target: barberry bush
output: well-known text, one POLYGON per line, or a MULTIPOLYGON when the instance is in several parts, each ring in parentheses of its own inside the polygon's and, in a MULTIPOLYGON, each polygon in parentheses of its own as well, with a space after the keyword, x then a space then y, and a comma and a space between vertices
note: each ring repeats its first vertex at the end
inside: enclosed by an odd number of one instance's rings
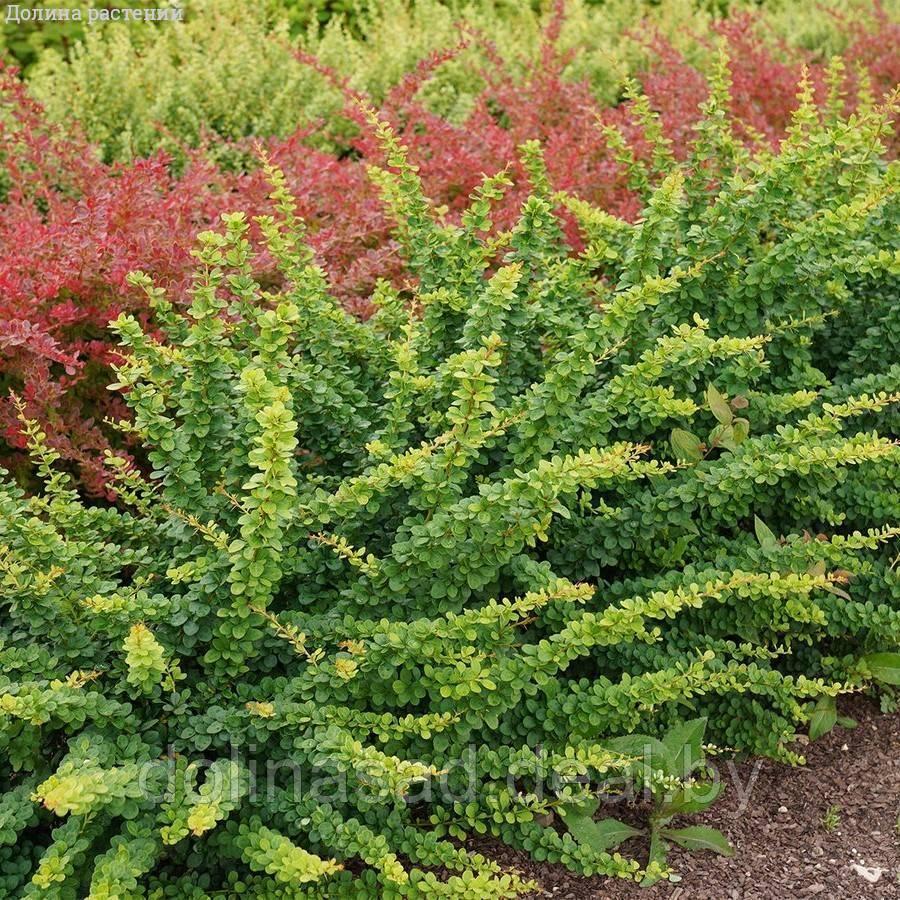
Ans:
POLYGON ((143 265, 168 284, 183 282, 192 264, 190 251, 195 235, 223 209, 222 174, 200 159, 176 177, 162 153, 129 165, 106 166, 97 159, 94 147, 48 122, 41 107, 30 98, 13 70, 0 67, 0 89, 4 101, 0 118, 0 155, 3 165, 0 241, 5 251, 0 269, 0 367, 3 389, 0 410, 3 444, 2 465, 23 475, 25 439, 8 391, 15 390, 27 405, 29 416, 39 419, 49 441, 92 493, 104 494, 109 474, 103 466, 102 451, 109 446, 110 433, 102 428, 103 419, 123 415, 122 401, 105 390, 116 349, 106 325, 125 308, 141 314, 146 306, 126 285, 127 272, 143 265))
POLYGON ((604 106, 620 101, 622 79, 646 70, 656 57, 646 34, 656 34, 692 64, 703 67, 715 53, 715 40, 727 12, 737 18, 754 9, 763 37, 763 56, 754 60, 763 84, 771 79, 772 57, 783 62, 820 62, 837 53, 853 57, 857 31, 896 77, 897 0, 874 4, 868 0, 818 0, 813 16, 808 5, 792 0, 777 4, 701 3, 696 0, 606 0, 602 4, 573 0, 529 4, 500 0, 448 3, 437 0, 385 0, 341 10, 322 29, 311 23, 311 4, 275 0, 249 4, 231 0, 186 0, 182 24, 108 23, 81 30, 77 39, 41 52, 28 70, 30 88, 55 123, 78 126, 101 149, 106 162, 129 160, 163 149, 169 152, 205 145, 230 166, 241 162, 228 143, 244 136, 287 136, 303 123, 325 121, 318 140, 339 147, 344 133, 340 94, 303 61, 311 57, 338 73, 346 83, 378 104, 416 67, 435 53, 450 51, 466 38, 467 45, 433 73, 425 96, 429 109, 460 123, 470 113, 489 80, 484 73, 499 68, 514 82, 525 81, 542 61, 549 34, 561 59, 564 81, 587 83, 592 99, 604 106))
POLYGON ((186 147, 208 146, 210 155, 227 165, 240 164, 229 144, 248 135, 286 137, 302 124, 338 112, 341 99, 312 68, 294 59, 287 31, 272 17, 265 4, 249 4, 226 0, 200 0, 187 7, 184 22, 163 25, 112 23, 90 28, 67 55, 55 50, 44 51, 30 73, 29 86, 52 121, 70 127, 75 124, 101 149, 105 162, 129 161, 162 149, 181 158, 186 147))
MULTIPOLYGON (((376 126, 388 163, 369 172, 391 213, 409 276, 400 288, 380 282, 368 321, 353 319, 331 293, 281 171, 267 164, 276 213, 255 222, 283 276, 280 288, 254 279, 248 218, 236 213, 199 237, 194 275, 182 298, 138 272, 129 280, 146 293, 157 329, 126 313, 113 324, 122 346, 116 384, 134 415, 119 426, 146 446, 147 474, 112 453, 118 504, 85 503, 22 402, 22 427, 44 487, 29 496, 7 476, 0 487, 2 633, 0 879, 8 897, 512 897, 533 887, 466 844, 480 833, 579 872, 652 879, 668 874, 662 862, 585 844, 548 821, 633 768, 636 750, 622 735, 665 736, 679 721, 705 719, 709 742, 798 763, 797 730, 829 717, 839 694, 900 683, 900 593, 895 540, 900 532, 900 367, 897 363, 898 170, 883 154, 896 106, 865 101, 847 118, 838 88, 821 114, 806 80, 784 142, 749 153, 730 117, 725 65, 719 67, 690 156, 679 162, 653 114, 638 98, 652 152, 644 163, 622 143, 619 151, 644 208, 632 222, 552 187, 536 142, 519 149, 532 188, 511 228, 493 229, 492 212, 510 185, 505 171, 483 179, 458 222, 430 203, 405 149, 385 122, 376 126), (563 211, 580 224, 582 247, 566 245, 563 211)), ((657 791, 669 789, 670 760, 641 776, 657 791)))
MULTIPOLYGON (((322 140, 315 125, 267 142, 268 153, 285 173, 308 229, 308 240, 343 306, 358 316, 370 315, 374 285, 384 278, 400 289, 407 277, 397 240, 365 168, 383 155, 358 111, 359 91, 319 59, 292 61, 286 46, 265 44, 265 9, 253 13, 255 25, 240 39, 230 34, 246 7, 216 6, 210 19, 217 27, 208 33, 190 22, 173 25, 152 49, 158 55, 173 41, 195 63, 213 53, 220 68, 215 91, 206 89, 207 68, 155 80, 180 93, 177 110, 202 108, 185 92, 188 83, 203 86, 207 151, 189 150, 190 141, 157 106, 152 123, 134 108, 149 149, 159 116, 173 153, 113 164, 69 122, 65 127, 54 121, 68 106, 48 115, 10 68, 0 71, 1 242, 8 250, 0 261, 0 364, 4 394, 0 401, 0 463, 24 478, 31 467, 17 410, 5 394, 15 389, 71 471, 94 495, 111 495, 103 449, 135 447, 129 437, 112 434, 104 421, 123 415, 121 399, 105 390, 117 351, 106 325, 125 309, 152 323, 145 295, 125 281, 129 270, 143 268, 181 304, 192 266, 191 247, 197 233, 216 224, 222 211, 239 208, 250 217, 270 211, 265 177, 256 164, 252 140, 225 142, 222 136, 243 134, 243 125, 214 136, 216 125, 241 119, 240 105, 230 100, 229 73, 242 71, 233 54, 250 33, 256 53, 274 53, 269 62, 319 79, 324 106, 343 109, 341 118, 340 153, 309 145, 322 140)), ((507 168, 512 182, 492 215, 496 231, 511 228, 530 186, 514 148, 528 139, 541 140, 552 185, 633 222, 644 202, 617 147, 623 134, 641 160, 650 153, 634 91, 642 89, 678 159, 686 159, 695 140, 700 107, 709 95, 708 67, 691 64, 695 54, 647 34, 653 60, 627 86, 623 102, 604 108, 593 80, 576 80, 567 36, 584 10, 572 6, 542 27, 537 61, 511 65, 501 48, 471 33, 469 47, 435 54, 387 92, 380 109, 408 146, 428 194, 457 223, 481 174, 507 168), (476 70, 467 54, 476 50, 493 62, 476 70), (466 87, 466 103, 446 87, 448 77, 466 87)), ((778 144, 791 118, 803 55, 773 49, 764 21, 739 15, 713 26, 730 53, 729 74, 735 85, 729 109, 743 142, 778 144)), ((841 19, 838 28, 849 57, 837 90, 845 92, 848 112, 859 86, 879 97, 896 83, 896 26, 882 9, 841 19)), ((107 92, 125 104, 133 92, 144 104, 150 68, 142 73, 108 47, 120 31, 105 28, 94 36, 102 60, 84 71, 92 84, 106 64, 131 74, 107 92)), ((254 275, 270 287, 281 279, 269 253, 261 252, 253 260, 254 275)), ((809 70, 819 105, 826 103, 830 90, 824 64, 812 63, 809 70)), ((255 62, 254 77, 292 92, 293 76, 267 74, 269 63, 255 62)), ((583 239, 570 213, 564 223, 567 242, 580 249, 583 239)), ((117 141, 130 132, 128 123, 103 119, 117 141)), ((261 96, 247 106, 268 115, 278 106, 261 96)), ((64 81, 53 81, 54 101, 65 93, 64 81)), ((246 78, 239 93, 254 94, 246 78)), ((707 41, 701 27, 694 44, 707 41)), ((170 63, 157 62, 157 77, 170 63)))

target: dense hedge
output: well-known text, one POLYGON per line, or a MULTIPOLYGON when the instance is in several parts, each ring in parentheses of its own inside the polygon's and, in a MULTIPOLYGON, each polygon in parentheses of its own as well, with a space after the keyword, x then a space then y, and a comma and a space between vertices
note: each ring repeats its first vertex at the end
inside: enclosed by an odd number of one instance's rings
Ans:
MULTIPOLYGON (((378 104, 414 67, 436 51, 452 49, 467 35, 481 37, 434 73, 426 95, 432 109, 458 121, 468 114, 485 84, 483 66, 500 64, 514 79, 526 76, 540 59, 549 28, 558 51, 565 56, 564 77, 589 84, 598 101, 606 106, 619 100, 623 77, 646 68, 653 55, 647 45, 647 34, 659 35, 696 65, 710 61, 719 17, 730 6, 735 16, 758 4, 708 4, 687 0, 583 2, 545 3, 537 10, 517 0, 450 4, 432 0, 386 0, 366 8, 358 22, 337 17, 323 30, 312 28, 290 36, 291 13, 307 14, 303 4, 248 3, 237 0, 190 0, 183 25, 97 24, 63 51, 43 51, 28 72, 32 90, 55 122, 79 125, 90 140, 102 147, 106 161, 129 160, 162 147, 172 152, 182 143, 198 147, 205 133, 218 142, 246 136, 287 136, 301 123, 332 118, 341 108, 340 96, 300 60, 291 59, 291 46, 312 55, 378 104), (492 54, 484 54, 484 39, 491 41, 492 54)), ((857 30, 876 37, 889 60, 897 40, 883 20, 896 21, 897 0, 881 9, 864 0, 820 3, 817 16, 807 15, 809 5, 792 1, 765 5, 760 16, 769 54, 789 61, 806 54, 819 63, 837 52, 859 57, 852 49, 857 30)))
POLYGON ((238 213, 200 236, 193 279, 167 293, 143 273, 129 280, 146 293, 156 328, 128 313, 113 324, 123 346, 117 386, 135 417, 120 426, 147 447, 148 475, 115 457, 117 505, 85 504, 23 404, 19 415, 44 487, 28 496, 7 477, 0 488, 2 638, 0 868, 4 895, 60 897, 516 896, 530 886, 447 838, 482 832, 575 870, 636 878, 661 866, 591 848, 545 822, 547 813, 629 768, 633 758, 607 741, 638 730, 655 736, 685 717, 707 716, 710 742, 796 762, 795 733, 836 695, 899 679, 900 583, 893 540, 900 532, 898 167, 883 157, 896 107, 864 101, 847 117, 837 67, 821 114, 806 81, 784 142, 750 152, 730 120, 725 63, 720 64, 688 157, 680 163, 645 101, 634 101, 648 147, 643 161, 611 137, 643 212, 632 222, 552 187, 537 143, 519 150, 531 188, 510 228, 492 228, 492 212, 510 186, 507 173, 484 178, 458 221, 437 210, 389 126, 376 127, 388 166, 370 172, 393 217, 408 277, 376 286, 374 316, 359 322, 331 294, 280 172, 269 166, 276 215, 256 222, 283 280, 264 286, 254 279, 248 219, 238 213), (567 247, 565 214, 578 222, 581 246, 567 247))
MULTIPOLYGON (((209 150, 154 157, 109 165, 97 160, 94 145, 52 121, 9 68, 1 73, 0 155, 5 202, 0 209, 0 240, 8 250, 0 260, 0 358, 4 392, 15 388, 54 446, 92 494, 108 494, 102 448, 126 448, 131 441, 111 434, 103 419, 123 415, 122 402, 105 390, 116 349, 106 324, 125 308, 147 318, 146 297, 125 282, 128 271, 141 267, 180 297, 192 267, 191 248, 196 233, 217 223, 220 212, 240 208, 250 217, 269 210, 265 180, 256 165, 253 141, 213 141, 209 150)), ((380 112, 402 136, 432 198, 456 220, 481 174, 507 166, 514 183, 494 215, 498 228, 510 228, 529 187, 524 171, 514 157, 517 144, 535 138, 543 142, 550 183, 632 221, 642 204, 607 127, 622 130, 642 159, 649 153, 639 110, 631 99, 606 108, 588 81, 570 81, 571 56, 559 45, 572 19, 553 19, 536 63, 514 74, 502 63, 480 69, 480 85, 460 123, 449 119, 440 73, 463 63, 459 50, 435 54, 386 94, 380 112)), ((321 62, 308 58, 303 71, 331 87, 325 97, 342 108, 325 147, 318 125, 302 127, 286 138, 268 140, 267 151, 285 173, 309 229, 309 240, 344 307, 363 317, 371 312, 370 296, 380 277, 400 287, 406 278, 399 249, 376 192, 366 178, 366 165, 382 160, 381 152, 359 116, 359 94, 321 62)), ((736 87, 729 108, 743 141, 778 143, 790 119, 803 57, 786 59, 765 39, 766 24, 741 16, 715 25, 730 54, 729 73, 736 87)), ((706 75, 666 41, 649 37, 652 61, 636 74, 678 158, 684 158, 695 139, 694 127, 708 90, 706 75)), ((877 97, 897 83, 896 24, 878 13, 842 24, 850 55, 843 81, 849 99, 859 86, 858 65, 877 97)), ((245 45, 214 33, 195 46, 203 31, 174 28, 200 65, 204 48, 224 79, 245 45)), ((12 402, 0 398, 1 463, 26 479, 25 439, 12 402)), ((220 100, 240 118, 241 108, 271 116, 264 104, 232 102, 227 91, 206 90, 195 108, 189 92, 181 96, 178 109, 202 109, 211 126, 227 121, 214 112, 220 100)), ((175 93, 205 83, 206 67, 161 80, 175 93)), ((268 253, 254 258, 254 273, 267 284, 277 284, 280 277, 268 253)), ((829 93, 824 64, 809 62, 819 104, 829 93)), ((570 215, 565 224, 567 239, 577 247, 581 239, 570 215)), ((109 85, 121 99, 130 97, 127 81, 109 85)), ((165 49, 154 50, 159 67, 165 69, 165 49)), ((479 42, 482 54, 494 55, 491 42, 479 42)), ((293 89, 290 78, 280 78, 288 97, 293 89)), ((115 139, 135 137, 116 127, 115 139)), ((219 20, 228 20, 227 7, 218 7, 219 20)), ((203 117, 191 113, 196 134, 203 117)), ((263 66, 254 77, 271 81, 263 66)), ((105 96, 100 78, 96 96, 105 96)), ((122 60, 115 68, 131 72, 122 60)))

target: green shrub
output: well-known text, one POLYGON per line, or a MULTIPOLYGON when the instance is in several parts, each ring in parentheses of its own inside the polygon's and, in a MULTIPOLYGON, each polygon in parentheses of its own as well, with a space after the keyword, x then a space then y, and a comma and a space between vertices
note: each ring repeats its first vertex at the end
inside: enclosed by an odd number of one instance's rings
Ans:
MULTIPOLYGON (((584 0, 568 0, 563 4, 495 0, 491 2, 443 3, 438 0, 384 0, 368 8, 352 26, 340 17, 333 19, 320 35, 307 34, 306 46, 328 64, 377 101, 417 63, 436 50, 455 47, 466 32, 486 37, 511 73, 520 77, 530 72, 550 34, 560 52, 571 57, 565 71, 572 80, 587 79, 602 104, 620 100, 623 79, 645 66, 652 55, 646 45, 647 34, 658 33, 695 63, 707 58, 714 35, 711 27, 718 18, 704 4, 689 0, 662 0, 648 3, 631 0, 605 0, 601 5, 584 0), (366 37, 357 41, 357 30, 366 37), (557 5, 565 12, 561 18, 557 5)), ((435 107, 442 112, 444 106, 464 110, 483 84, 478 72, 484 64, 493 65, 476 46, 438 69, 430 89, 435 107), (454 97, 454 105, 447 102, 447 93, 454 97)), ((745 8, 742 3, 726 3, 718 15, 745 8)))
MULTIPOLYGON (((4 23, 0 29, 0 49, 6 52, 22 70, 27 72, 41 56, 45 52, 52 50, 67 55, 79 41, 84 40, 86 33, 92 26, 103 27, 89 21, 89 10, 109 10, 112 5, 101 0, 58 0, 52 4, 45 5, 28 2, 4 5, 4 23), (68 10, 67 18, 44 19, 41 9, 47 12, 68 10), (27 20, 19 14, 8 15, 10 5, 26 12, 27 20), (74 10, 80 10, 80 15, 73 19, 74 10)), ((157 9, 174 4, 156 2, 152 0, 131 0, 127 6, 133 9, 157 9)), ((137 27, 145 28, 143 24, 137 27)))
MULTIPOLYGON (((197 147, 205 133, 215 144, 247 136, 283 136, 320 117, 332 120, 341 107, 341 96, 318 75, 291 56, 289 24, 296 29, 312 15, 312 5, 279 0, 251 4, 232 0, 190 0, 185 5, 185 23, 155 25, 110 23, 89 27, 76 45, 44 50, 29 73, 31 89, 53 120, 68 125, 77 122, 91 141, 100 145, 106 161, 132 159, 161 147, 177 151, 182 143, 197 147)), ((446 3, 439 0, 384 0, 333 16, 322 29, 314 22, 294 36, 293 42, 377 102, 422 60, 436 51, 457 47, 463 34, 476 35, 471 47, 439 66, 423 91, 431 109, 456 121, 464 120, 485 84, 480 73, 487 62, 481 40, 487 38, 511 74, 520 77, 531 71, 546 39, 559 25, 556 46, 570 57, 564 73, 571 79, 587 79, 603 105, 620 101, 623 78, 644 68, 651 58, 645 36, 657 32, 694 63, 706 63, 714 46, 716 17, 730 10, 759 9, 756 3, 705 4, 690 0, 665 0, 647 4, 626 0, 606 0, 602 4, 570 0, 559 23, 553 3, 535 6, 515 0, 476 0, 466 3, 446 3)), ((819 15, 809 17, 807 4, 784 0, 764 6, 761 31, 773 43, 815 50, 822 60, 846 48, 849 22, 871 20, 870 2, 823 0, 819 15), (825 11, 831 6, 843 10, 840 18, 825 11)), ((896 14, 897 0, 888 0, 887 12, 896 14)), ((219 148, 229 162, 234 152, 219 148)))
MULTIPOLYGON (((30 88, 54 122, 79 125, 91 141, 101 146, 105 161, 133 159, 159 148, 178 151, 180 142, 198 147, 205 132, 215 143, 247 136, 285 136, 305 122, 335 115, 341 106, 341 96, 316 73, 291 57, 288 24, 296 10, 274 1, 258 5, 229 0, 193 0, 186 8, 185 23, 138 27, 114 23, 90 28, 73 48, 45 51, 29 73, 30 88)), ((386 0, 352 17, 336 16, 321 31, 315 24, 299 34, 295 42, 377 102, 430 53, 458 45, 461 38, 460 21, 491 39, 512 71, 521 73, 538 54, 549 17, 517 2, 478 3, 453 7, 435 0, 386 0)), ((579 50, 569 70, 573 77, 591 77, 603 99, 615 99, 623 76, 646 59, 646 52, 622 33, 638 21, 641 10, 628 0, 615 0, 602 15, 580 1, 570 5, 561 36, 561 47, 579 50)), ((457 120, 465 116, 485 82, 476 73, 486 60, 480 50, 473 49, 442 65, 426 87, 431 107, 457 120)), ((709 15, 695 12, 691 0, 668 0, 652 13, 664 32, 682 34, 692 25, 701 37, 708 29, 709 15)), ((678 40, 696 47, 696 38, 678 40)))
MULTIPOLYGON (((317 72, 294 59, 287 29, 272 19, 263 6, 231 0, 198 0, 188 7, 184 22, 155 25, 114 23, 92 26, 67 58, 55 51, 46 51, 32 70, 31 90, 44 106, 50 119, 69 126, 77 122, 91 141, 99 145, 107 162, 145 156, 160 147, 177 154, 183 146, 197 147, 209 136, 215 145, 253 135, 286 136, 302 124, 337 111, 343 100, 317 72)), ((227 148, 217 148, 229 160, 227 148)))
POLYGON ((544 822, 552 809, 572 809, 635 759, 616 735, 665 736, 680 720, 704 717, 709 742, 796 762, 795 731, 844 692, 900 681, 900 583, 892 541, 900 532, 897 324, 897 166, 879 158, 892 109, 819 120, 808 89, 782 149, 750 157, 730 132, 720 75, 694 158, 676 166, 658 141, 651 168, 632 165, 632 181, 647 193, 644 218, 632 225, 566 196, 551 195, 536 145, 521 148, 534 188, 511 232, 493 232, 490 207, 507 185, 505 174, 486 178, 459 226, 440 220, 387 127, 379 127, 389 166, 372 173, 396 219, 411 278, 402 295, 382 285, 375 317, 360 324, 331 299, 278 173, 271 171, 279 218, 259 220, 287 286, 273 295, 251 279, 247 221, 229 215, 223 233, 204 233, 186 314, 140 273, 162 331, 150 333, 129 315, 115 322, 127 358, 118 371, 152 470, 147 478, 122 463, 117 508, 83 504, 32 424, 28 434, 46 489, 30 498, 6 479, 0 490, 3 796, 0 802, 0 875, 6 895, 120 897, 514 896, 529 886, 447 838, 483 833, 581 872, 657 878, 665 869, 587 846, 544 822), (573 253, 562 243, 561 205, 583 225, 585 248, 573 253))

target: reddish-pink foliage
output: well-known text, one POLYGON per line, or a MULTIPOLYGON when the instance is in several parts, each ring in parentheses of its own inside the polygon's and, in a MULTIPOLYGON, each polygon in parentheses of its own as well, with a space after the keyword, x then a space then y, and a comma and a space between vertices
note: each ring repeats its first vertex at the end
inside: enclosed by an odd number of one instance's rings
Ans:
MULTIPOLYGON (((178 179, 171 174, 169 161, 163 154, 128 165, 104 166, 88 143, 48 125, 39 107, 29 99, 13 69, 0 69, 0 87, 12 120, 0 129, 0 157, 3 161, 7 194, 0 218, 0 356, 5 384, 19 391, 27 403, 27 414, 41 421, 52 444, 76 464, 89 491, 101 491, 105 480, 101 453, 107 442, 96 423, 106 415, 122 415, 122 402, 104 389, 115 353, 106 325, 124 308, 144 312, 143 299, 124 282, 128 271, 143 267, 177 287, 190 269, 190 251, 197 228, 209 222, 213 210, 228 205, 209 188, 220 176, 212 167, 197 161, 178 179)), ((0 426, 9 445, 21 446, 19 423, 9 398, 0 398, 0 426)))
MULTIPOLYGON (((0 215, 0 355, 4 386, 18 390, 56 448, 73 464, 88 492, 107 491, 102 456, 109 431, 100 426, 104 417, 124 414, 122 400, 105 390, 116 349, 105 326, 124 309, 148 317, 144 296, 127 285, 125 277, 133 268, 147 271, 176 298, 184 296, 192 267, 191 246, 198 231, 215 226, 221 212, 240 209, 250 216, 269 211, 266 180, 260 170, 234 175, 219 170, 196 151, 177 178, 164 154, 126 165, 103 165, 86 141, 50 126, 11 68, 0 68, 0 100, 11 115, 0 129, 0 181, 8 190, 0 215)), ((541 140, 551 183, 631 220, 639 214, 639 202, 605 143, 599 124, 619 127, 640 155, 647 150, 629 103, 601 109, 587 84, 563 78, 567 58, 554 47, 559 15, 548 29, 543 54, 522 79, 509 78, 488 41, 478 34, 464 35, 463 42, 478 41, 493 62, 481 73, 486 85, 465 123, 453 124, 430 112, 420 100, 420 88, 454 50, 433 55, 397 85, 382 104, 378 114, 392 124, 418 166, 428 195, 453 218, 482 177, 509 165, 514 184, 495 218, 499 228, 508 227, 529 187, 515 150, 525 139, 541 140)), ((307 60, 346 91, 346 117, 360 124, 359 134, 340 157, 309 147, 310 128, 285 139, 264 142, 271 160, 283 170, 309 230, 309 239, 342 302, 359 316, 369 313, 368 297, 377 278, 399 279, 403 271, 399 250, 365 165, 383 159, 355 94, 313 60, 307 60)), ((825 62, 802 57, 760 35, 756 20, 738 15, 717 28, 731 51, 732 114, 745 130, 776 144, 788 124, 804 63, 822 97, 825 62)), ((707 80, 657 35, 646 34, 654 64, 638 77, 678 156, 687 155, 701 104, 708 94, 707 80)), ((877 93, 894 87, 897 79, 896 28, 877 7, 869 24, 847 20, 851 58, 868 67, 877 93)), ((13 405, 0 397, 0 434, 9 449, 0 461, 7 466, 20 464, 22 440, 13 405)), ((260 252, 256 264, 263 278, 274 278, 269 257, 260 252)))
POLYGON ((868 71, 877 94, 884 94, 894 89, 900 81, 900 55, 897 50, 900 45, 900 23, 891 19, 883 7, 881 0, 876 0, 868 20, 862 20, 846 14, 840 14, 839 18, 851 39, 846 52, 847 58, 854 61, 868 71))

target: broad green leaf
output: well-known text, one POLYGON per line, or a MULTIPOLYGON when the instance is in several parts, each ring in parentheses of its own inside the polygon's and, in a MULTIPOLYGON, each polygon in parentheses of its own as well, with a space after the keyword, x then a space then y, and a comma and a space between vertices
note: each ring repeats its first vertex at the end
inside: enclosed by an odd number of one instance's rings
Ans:
POLYGON ((636 761, 656 769, 660 769, 671 775, 677 774, 673 771, 673 758, 667 746, 661 740, 645 735, 633 734, 611 739, 603 742, 603 747, 625 756, 634 757, 636 761))
POLYGON ((833 583, 823 584, 823 589, 848 601, 852 600, 851 595, 833 583))
POLYGON ((702 748, 702 743, 708 721, 706 717, 701 717, 678 723, 672 727, 663 738, 663 742, 672 757, 672 773, 679 777, 687 777, 698 765, 702 764, 704 758, 702 748))
POLYGON ((662 835, 686 849, 693 850, 705 850, 714 852, 727 857, 734 856, 734 849, 724 835, 716 829, 705 826, 689 826, 684 828, 674 829, 666 829, 662 835))
POLYGON ((676 792, 664 803, 661 810, 664 815, 671 816, 696 813, 704 811, 720 796, 723 788, 722 781, 699 782, 676 792))
POLYGON ((754 626, 742 623, 736 628, 736 632, 743 641, 755 644, 762 644, 763 640, 759 628, 754 626))
POLYGON ((605 852, 617 847, 624 841, 641 833, 641 831, 614 818, 607 818, 595 822, 590 816, 575 812, 566 807, 559 807, 559 813, 573 837, 580 845, 587 847, 596 852, 605 852))
POLYGON ((823 696, 818 701, 812 714, 809 726, 809 739, 815 740, 830 732, 836 723, 837 715, 835 697, 823 696))
POLYGON ((862 660, 875 679, 883 683, 891 685, 900 685, 900 653, 890 652, 883 652, 866 655, 862 660))
POLYGON ((758 516, 754 516, 754 524, 756 537, 761 547, 766 553, 777 550, 779 544, 778 539, 774 533, 758 516))
POLYGON ((600 805, 599 799, 593 796, 589 796, 578 800, 561 805, 558 809, 559 814, 564 817, 570 816, 581 816, 589 818, 593 817, 600 805))
POLYGON ((595 837, 595 823, 590 817, 574 813, 565 813, 562 807, 559 811, 568 831, 579 845, 590 847, 595 837))
POLYGON ((617 819, 610 817, 594 823, 598 834, 606 845, 606 849, 617 847, 622 843, 627 840, 643 833, 640 829, 637 829, 617 819))
POLYGON ((723 425, 730 425, 733 419, 733 412, 728 402, 713 384, 709 384, 706 393, 706 399, 710 409, 717 420, 723 425))
POLYGON ((699 462, 703 457, 703 453, 700 439, 692 433, 683 429, 676 428, 671 431, 670 442, 676 458, 690 462, 699 462))
POLYGON ((734 433, 731 425, 720 424, 711 431, 708 442, 711 447, 721 447, 733 451, 737 449, 737 444, 734 439, 734 433))
POLYGON ((750 429, 750 422, 745 418, 735 418, 732 423, 732 431, 734 443, 738 446, 745 441, 749 435, 750 429))

